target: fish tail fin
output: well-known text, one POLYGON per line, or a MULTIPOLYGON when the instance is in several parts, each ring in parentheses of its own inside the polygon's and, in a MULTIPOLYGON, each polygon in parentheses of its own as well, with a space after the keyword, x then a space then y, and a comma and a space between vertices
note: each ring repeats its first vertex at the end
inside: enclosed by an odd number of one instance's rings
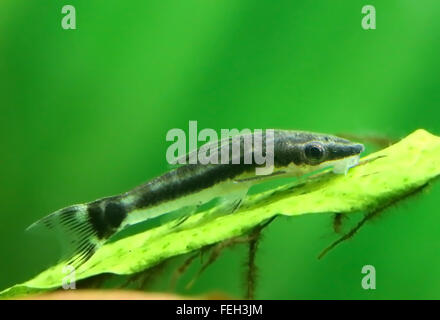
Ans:
POLYGON ((26 231, 41 231, 47 233, 48 231, 56 233, 63 247, 62 261, 67 261, 67 264, 78 267, 90 259, 100 246, 104 243, 107 238, 99 238, 98 233, 88 212, 87 205, 81 204, 61 209, 37 221, 27 228, 26 231))

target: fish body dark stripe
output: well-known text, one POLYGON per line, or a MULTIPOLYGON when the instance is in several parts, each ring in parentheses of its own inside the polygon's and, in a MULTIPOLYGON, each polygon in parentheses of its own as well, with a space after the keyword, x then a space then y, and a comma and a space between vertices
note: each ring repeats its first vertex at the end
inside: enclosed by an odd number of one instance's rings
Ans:
POLYGON ((213 186, 228 179, 231 179, 245 172, 250 171, 255 168, 251 165, 241 164, 232 165, 224 164, 213 165, 187 164, 157 178, 134 192, 138 199, 131 206, 138 209, 157 205, 166 201, 168 201, 190 194, 194 193, 213 186))
MULTIPOLYGON (((133 190, 132 194, 136 195, 137 199, 132 206, 133 209, 137 209, 149 207, 209 188, 219 183, 236 177, 244 173, 255 170, 256 165, 254 160, 252 163, 246 164, 244 160, 247 152, 251 153, 251 159, 254 159, 252 144, 250 150, 245 139, 250 136, 244 135, 239 137, 239 156, 232 154, 234 147, 233 145, 234 141, 230 139, 228 145, 229 154, 228 163, 224 164, 220 163, 221 151, 218 149, 219 164, 186 164, 155 179, 144 185, 133 190)), ((262 155, 265 156, 266 133, 262 132, 262 155)), ((281 145, 283 140, 281 136, 275 134, 275 144, 281 145)), ((253 134, 250 135, 251 141, 253 143, 253 134)), ((280 150, 281 155, 284 151, 280 150)), ((275 145, 274 149, 278 149, 275 145)), ((287 148, 282 149, 287 150, 287 148)))

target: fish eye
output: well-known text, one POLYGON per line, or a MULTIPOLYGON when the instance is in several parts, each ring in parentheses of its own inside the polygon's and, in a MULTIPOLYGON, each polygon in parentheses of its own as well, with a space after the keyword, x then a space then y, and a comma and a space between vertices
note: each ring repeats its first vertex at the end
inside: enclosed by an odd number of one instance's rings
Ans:
POLYGON ((304 150, 306 158, 311 161, 320 161, 324 157, 325 153, 324 147, 320 143, 314 142, 315 143, 310 143, 306 145, 304 150))

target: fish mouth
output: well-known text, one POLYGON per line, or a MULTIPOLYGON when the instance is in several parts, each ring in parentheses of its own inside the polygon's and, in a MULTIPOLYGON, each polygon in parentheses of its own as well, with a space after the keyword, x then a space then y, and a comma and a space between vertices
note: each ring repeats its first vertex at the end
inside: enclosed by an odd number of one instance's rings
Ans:
POLYGON ((328 153, 327 161, 333 161, 342 160, 348 157, 358 155, 364 151, 365 149, 363 144, 359 144, 357 143, 355 144, 334 145, 329 146, 328 153))
POLYGON ((353 147, 353 148, 356 152, 358 154, 363 153, 361 152, 365 151, 365 148, 363 144, 355 144, 353 147))
POLYGON ((325 162, 320 165, 321 168, 326 168, 330 167, 333 168, 333 172, 337 174, 347 174, 349 169, 358 165, 360 159, 360 155, 365 149, 364 144, 348 144, 350 145, 345 145, 332 152, 331 153, 328 161, 325 162))
POLYGON ((348 170, 353 167, 357 166, 359 163, 360 158, 360 154, 365 150, 365 148, 363 144, 353 144, 344 148, 347 155, 347 156, 341 159, 334 161, 333 166, 333 172, 337 174, 347 174, 348 170))
POLYGON ((348 156, 358 155, 364 151, 365 149, 364 145, 362 144, 353 144, 345 146, 342 148, 342 152, 348 156))

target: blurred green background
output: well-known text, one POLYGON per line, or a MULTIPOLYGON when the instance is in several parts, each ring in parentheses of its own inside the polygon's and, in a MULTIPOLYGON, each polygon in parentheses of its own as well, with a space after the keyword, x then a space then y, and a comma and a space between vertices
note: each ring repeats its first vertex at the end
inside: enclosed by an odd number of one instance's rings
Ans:
MULTIPOLYGON (((436 0, 340 1, 163 0, 147 1, 86 0, 56 1, 2 0, 0 6, 0 290, 28 279, 49 266, 58 249, 57 244, 25 233, 25 228, 37 219, 61 207, 123 192, 167 170, 165 135, 170 128, 188 129, 188 120, 197 120, 200 128, 289 128, 331 133, 376 134, 400 138, 421 127, 439 135, 440 97, 440 2, 436 0), (361 8, 367 4, 375 5, 377 12, 377 29, 366 31, 361 28, 361 8), (61 9, 64 4, 74 5, 77 12, 77 30, 63 30, 61 9)), ((399 205, 362 229, 356 237, 338 247, 320 262, 316 255, 335 238, 330 215, 313 215, 276 221, 266 230, 257 259, 259 270, 257 298, 282 299, 350 298, 357 299, 440 298, 440 217, 438 209, 439 184, 417 198, 399 205), (377 267, 377 290, 364 291, 361 287, 361 269, 366 263, 377 267)), ((246 249, 242 247, 228 251, 204 273, 191 290, 179 286, 179 292, 189 294, 222 291, 234 296, 243 296, 246 249)))

